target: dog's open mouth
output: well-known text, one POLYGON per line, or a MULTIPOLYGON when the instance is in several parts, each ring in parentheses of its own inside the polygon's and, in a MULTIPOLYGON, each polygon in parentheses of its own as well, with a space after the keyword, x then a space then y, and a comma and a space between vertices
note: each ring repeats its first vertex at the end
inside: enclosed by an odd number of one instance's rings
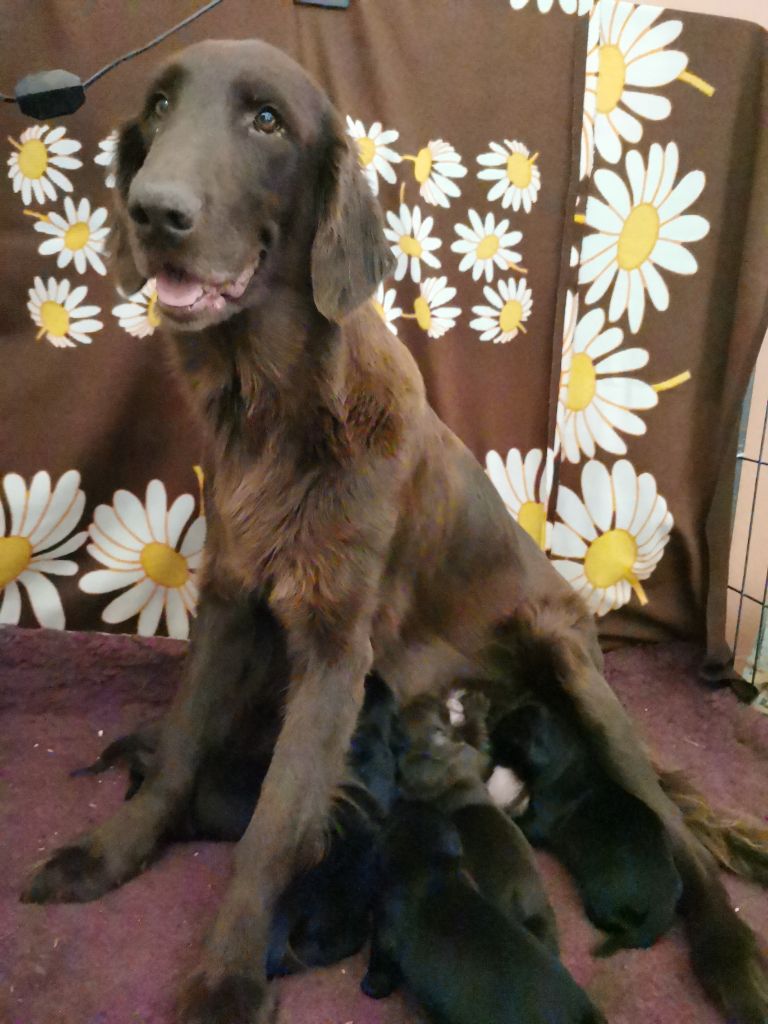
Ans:
POLYGON ((261 260, 257 258, 248 264, 235 279, 217 283, 209 282, 189 274, 183 270, 172 265, 166 265, 156 274, 156 289, 159 304, 172 315, 188 316, 205 311, 219 311, 224 309, 229 302, 239 299, 245 292, 260 264, 261 260))

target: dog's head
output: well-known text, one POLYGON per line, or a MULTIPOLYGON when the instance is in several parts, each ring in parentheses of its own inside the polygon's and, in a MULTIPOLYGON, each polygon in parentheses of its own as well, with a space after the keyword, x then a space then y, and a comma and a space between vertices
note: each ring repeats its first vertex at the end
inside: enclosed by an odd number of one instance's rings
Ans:
POLYGON ((295 62, 278 50, 260 41, 205 41, 182 51, 161 68, 148 90, 141 113, 121 128, 116 159, 116 211, 111 248, 114 270, 124 293, 136 291, 149 277, 156 277, 159 308, 170 325, 196 331, 263 302, 272 290, 304 292, 327 320, 338 321, 368 298, 391 267, 391 254, 383 235, 381 213, 361 171, 356 150, 331 102, 295 62))

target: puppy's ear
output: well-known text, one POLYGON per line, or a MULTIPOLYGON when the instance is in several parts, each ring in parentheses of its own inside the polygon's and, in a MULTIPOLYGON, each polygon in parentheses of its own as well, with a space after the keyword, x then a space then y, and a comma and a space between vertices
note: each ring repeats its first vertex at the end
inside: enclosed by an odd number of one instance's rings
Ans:
POLYGON ((108 245, 109 264, 112 275, 120 291, 126 296, 136 293, 143 285, 145 280, 136 267, 130 247, 128 223, 127 197, 131 182, 146 158, 146 146, 138 122, 132 121, 120 128, 114 166, 116 184, 113 190, 113 216, 108 245))
POLYGON ((318 220, 311 258, 311 275, 315 303, 322 316, 331 321, 339 321, 372 295, 378 285, 391 271, 394 261, 384 235, 382 214, 360 167, 355 144, 348 138, 338 113, 330 112, 327 118, 326 134, 328 140, 320 171, 319 206, 318 220))

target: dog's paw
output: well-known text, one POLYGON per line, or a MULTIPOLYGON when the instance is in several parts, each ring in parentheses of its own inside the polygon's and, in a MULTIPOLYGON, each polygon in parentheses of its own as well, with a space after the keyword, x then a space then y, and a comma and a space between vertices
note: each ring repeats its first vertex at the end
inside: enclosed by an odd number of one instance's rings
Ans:
POLYGON ((375 971, 369 970, 363 978, 360 984, 360 988, 365 995, 373 999, 381 999, 390 995, 394 990, 396 986, 389 973, 382 971, 375 971))
POLYGON ((104 856, 94 852, 85 844, 61 847, 46 861, 35 869, 21 894, 21 900, 28 903, 85 902, 97 899, 116 885, 108 872, 104 856))
POLYGON ((274 1018, 275 1004, 271 989, 263 979, 244 973, 224 974, 215 981, 211 981, 201 972, 193 976, 180 998, 177 1017, 179 1024, 269 1024, 274 1018))

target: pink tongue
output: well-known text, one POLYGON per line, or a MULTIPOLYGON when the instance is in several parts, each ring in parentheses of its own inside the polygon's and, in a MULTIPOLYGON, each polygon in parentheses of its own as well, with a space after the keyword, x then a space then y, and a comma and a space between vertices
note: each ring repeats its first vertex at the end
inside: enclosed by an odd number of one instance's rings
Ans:
POLYGON ((160 302, 167 305, 177 307, 191 305, 203 296, 203 288, 200 283, 190 279, 174 277, 162 271, 156 277, 156 289, 160 302))

